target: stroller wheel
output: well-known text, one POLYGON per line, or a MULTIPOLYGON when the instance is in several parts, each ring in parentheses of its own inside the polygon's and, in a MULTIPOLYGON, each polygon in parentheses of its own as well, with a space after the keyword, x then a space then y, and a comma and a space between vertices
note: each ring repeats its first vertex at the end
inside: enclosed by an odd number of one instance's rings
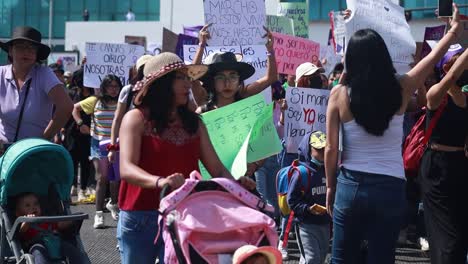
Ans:
POLYGON ((24 254, 20 261, 17 263, 22 264, 33 264, 35 263, 34 256, 30 254, 24 254))

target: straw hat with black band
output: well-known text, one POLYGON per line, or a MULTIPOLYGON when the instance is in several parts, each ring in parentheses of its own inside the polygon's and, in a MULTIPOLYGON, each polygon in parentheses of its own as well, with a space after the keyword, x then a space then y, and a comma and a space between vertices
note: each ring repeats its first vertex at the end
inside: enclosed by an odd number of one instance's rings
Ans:
POLYGON ((187 69, 187 75, 193 80, 197 80, 202 76, 208 71, 208 67, 205 65, 186 65, 176 54, 168 52, 164 52, 154 56, 148 60, 145 64, 144 71, 145 76, 143 80, 138 82, 133 89, 136 93, 134 103, 136 106, 141 105, 144 97, 147 93, 152 83, 156 80, 173 71, 181 69, 187 69))
POLYGON ((12 45, 14 41, 19 40, 24 40, 32 43, 38 46, 37 57, 38 60, 45 60, 49 56, 51 49, 46 45, 41 43, 42 36, 40 32, 34 28, 26 26, 22 26, 20 27, 16 27, 13 32, 12 37, 9 41, 5 42, 0 42, 0 47, 8 53, 9 49, 12 45))

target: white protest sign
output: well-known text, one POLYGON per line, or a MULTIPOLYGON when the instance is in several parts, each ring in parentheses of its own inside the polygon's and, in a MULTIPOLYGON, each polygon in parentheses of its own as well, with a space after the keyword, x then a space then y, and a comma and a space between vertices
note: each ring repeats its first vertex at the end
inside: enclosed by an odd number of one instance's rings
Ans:
POLYGON ((220 0, 204 0, 204 4, 205 24, 212 24, 209 29, 211 38, 208 42, 209 45, 214 46, 253 45, 264 44, 265 40, 261 37, 266 34, 263 28, 266 22, 266 17, 265 4, 264 0, 238 0, 234 1, 220 0))
POLYGON ((333 46, 329 45, 325 50, 325 54, 324 59, 325 57, 326 61, 322 66, 324 68, 326 76, 328 77, 335 66, 337 64, 341 62, 342 58, 342 56, 338 54, 335 54, 335 52, 333 46))
MULTIPOLYGON (((244 46, 227 46, 223 47, 219 46, 207 46, 205 49, 202 60, 203 62, 208 55, 217 52, 232 52, 236 54, 242 54, 242 62, 245 62, 251 65, 255 68, 255 73, 249 78, 245 81, 245 85, 249 84, 261 78, 266 75, 268 65, 267 61, 266 48, 264 45, 248 45, 244 46)), ((196 51, 199 47, 198 45, 184 45, 184 60, 186 64, 191 64, 195 55, 196 51)), ((267 88, 261 92, 264 95, 265 101, 268 105, 271 101, 271 88, 267 88)))
POLYGON ((149 42, 147 46, 147 54, 154 55, 152 56, 160 54, 162 51, 162 44, 160 43, 153 43, 149 42))
POLYGON ((144 54, 145 50, 143 46, 127 44, 99 43, 86 43, 86 52, 87 60, 84 66, 84 86, 95 88, 99 88, 102 80, 107 75, 115 75, 119 77, 123 85, 127 85, 129 82, 129 70, 136 62, 138 58, 144 54))
POLYGON ((389 0, 347 0, 348 8, 352 10, 351 18, 346 22, 347 42, 355 31, 362 29, 370 28, 378 32, 384 40, 391 56, 393 62, 399 64, 409 64, 413 62, 413 56, 416 52, 416 44, 404 15, 404 9, 400 6, 395 4, 389 0))
POLYGON ((332 19, 333 37, 335 48, 336 53, 342 55, 344 55, 346 48, 347 41, 346 40, 346 29, 344 15, 341 11, 337 12, 331 12, 332 19))
POLYGON ((330 90, 293 87, 291 87, 286 90, 286 100, 288 108, 285 112, 285 118, 284 133, 286 144, 287 153, 297 153, 299 144, 303 137, 310 131, 314 131, 319 130, 326 133, 326 113, 330 92, 330 90))

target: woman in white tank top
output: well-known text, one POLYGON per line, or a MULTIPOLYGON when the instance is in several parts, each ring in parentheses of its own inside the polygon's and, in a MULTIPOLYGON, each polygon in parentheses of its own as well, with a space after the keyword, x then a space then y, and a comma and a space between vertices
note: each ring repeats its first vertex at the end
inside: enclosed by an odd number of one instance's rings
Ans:
POLYGON ((369 247, 367 263, 394 264, 396 242, 403 217, 405 206, 405 181, 401 151, 401 142, 403 134, 403 115, 414 91, 423 84, 425 79, 455 40, 460 29, 458 11, 455 5, 451 28, 437 46, 407 74, 397 77, 392 61, 384 41, 378 33, 370 29, 360 30, 354 33, 348 44, 345 61, 346 75, 343 80, 345 85, 338 85, 331 92, 327 112, 327 145, 325 153, 325 161, 327 181, 327 208, 333 219, 334 227, 332 254, 332 263, 356 263, 361 242, 367 239, 369 247), (341 167, 338 174, 338 156, 339 132, 341 125, 343 129, 343 147, 341 167))

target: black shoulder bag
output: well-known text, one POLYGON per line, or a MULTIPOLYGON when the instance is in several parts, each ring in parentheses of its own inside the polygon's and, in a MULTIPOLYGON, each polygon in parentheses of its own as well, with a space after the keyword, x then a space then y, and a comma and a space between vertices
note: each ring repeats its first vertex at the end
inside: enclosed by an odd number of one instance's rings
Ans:
POLYGON ((18 138, 20 128, 25 106, 29 92, 30 88, 31 79, 30 79, 26 82, 25 86, 26 84, 25 90, 26 88, 25 95, 21 108, 17 124, 16 129, 15 135, 14 139, 12 143, 16 142, 18 138))

